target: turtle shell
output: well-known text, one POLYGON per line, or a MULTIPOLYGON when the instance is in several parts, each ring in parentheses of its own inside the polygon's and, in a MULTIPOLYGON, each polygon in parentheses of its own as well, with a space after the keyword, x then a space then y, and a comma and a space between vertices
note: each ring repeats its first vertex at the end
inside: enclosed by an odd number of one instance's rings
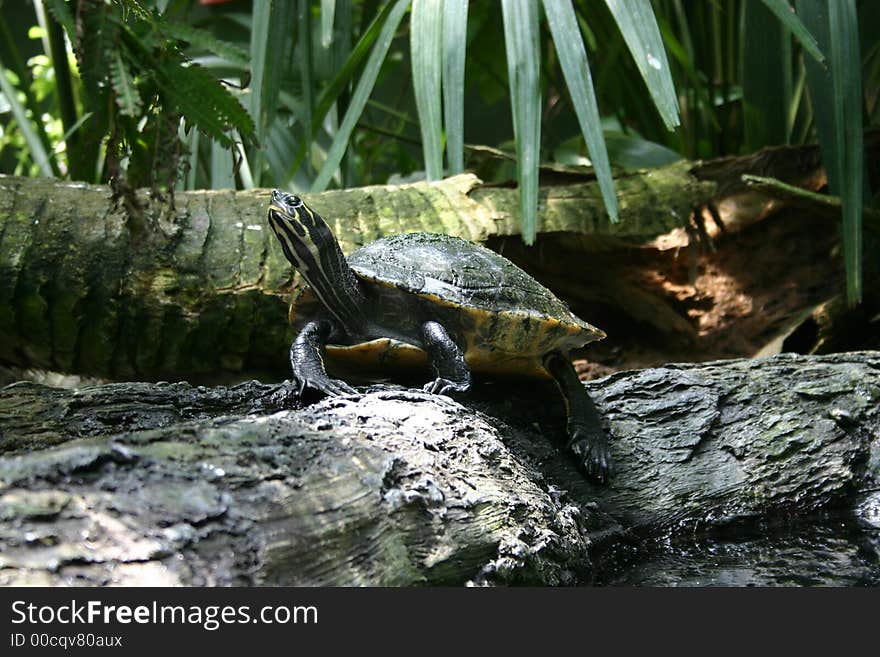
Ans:
POLYGON ((424 321, 432 319, 442 323, 465 350, 465 356, 471 370, 531 376, 546 376, 541 356, 556 350, 568 351, 604 337, 604 332, 579 318, 549 290, 507 259, 493 251, 460 238, 436 234, 408 233, 381 239, 358 250, 348 257, 348 263, 370 294, 372 310, 381 329, 361 343, 335 349, 328 347, 328 353, 335 357, 379 360, 383 363, 405 367, 424 361, 424 357, 407 348, 412 343, 403 327, 411 323, 410 334, 424 321))
POLYGON ((348 257, 348 264, 361 279, 388 284, 416 295, 435 298, 440 302, 470 309, 545 317, 593 332, 599 331, 570 312, 566 304, 516 265, 494 251, 460 238, 437 234, 409 233, 381 239, 357 250, 348 257))

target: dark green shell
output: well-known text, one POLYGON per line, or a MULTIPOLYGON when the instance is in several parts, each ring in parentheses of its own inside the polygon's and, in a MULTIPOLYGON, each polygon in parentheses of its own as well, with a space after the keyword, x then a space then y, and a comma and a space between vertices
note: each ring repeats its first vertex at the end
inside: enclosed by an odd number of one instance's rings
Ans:
POLYGON ((383 283, 420 296, 435 298, 442 303, 459 307, 465 311, 472 309, 494 313, 535 315, 582 328, 590 333, 599 331, 577 317, 555 295, 510 261, 493 251, 460 238, 436 234, 408 233, 381 239, 358 250, 348 257, 349 265, 361 279, 383 283))

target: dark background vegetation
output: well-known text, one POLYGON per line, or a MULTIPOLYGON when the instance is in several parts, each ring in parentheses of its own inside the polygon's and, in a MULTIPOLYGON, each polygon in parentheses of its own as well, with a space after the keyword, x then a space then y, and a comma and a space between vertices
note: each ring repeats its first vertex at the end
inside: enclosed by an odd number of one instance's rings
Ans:
POLYGON ((300 191, 439 177, 467 167, 489 181, 519 179, 526 242, 532 240, 539 161, 569 166, 595 164, 612 219, 615 215, 610 171, 655 166, 680 158, 696 159, 750 153, 764 146, 821 142, 831 193, 843 198, 842 239, 850 304, 862 298, 865 253, 862 208, 873 201, 864 173, 863 131, 877 125, 880 66, 880 4, 867 0, 728 0, 722 2, 663 0, 525 2, 290 0, 196 2, 191 0, 8 0, 0 3, 0 92, 0 172, 111 183, 119 192, 146 185, 161 195, 173 189, 279 187, 300 191), (578 23, 567 39, 557 36, 547 6, 570 11, 578 23), (589 61, 589 73, 579 86, 563 64, 567 55, 582 75, 589 61), (455 16, 464 38, 452 33, 455 16))

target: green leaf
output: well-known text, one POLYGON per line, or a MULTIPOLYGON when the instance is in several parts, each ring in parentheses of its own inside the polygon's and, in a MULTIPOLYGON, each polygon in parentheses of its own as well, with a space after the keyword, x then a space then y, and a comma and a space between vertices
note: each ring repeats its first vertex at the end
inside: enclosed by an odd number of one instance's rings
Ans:
POLYGON ((336 0, 321 0, 321 46, 326 49, 332 45, 333 39, 333 33, 336 5, 336 0))
POLYGON ((314 90, 315 86, 313 58, 311 8, 309 0, 298 0, 298 17, 300 38, 298 46, 302 91, 302 101, 301 105, 303 125, 311 125, 314 108, 314 90))
POLYGON ((94 110, 102 109, 107 92, 105 82, 107 63, 115 50, 114 45, 119 40, 119 25, 114 21, 110 8, 106 5, 98 5, 89 11, 83 12, 77 18, 78 26, 87 37, 76 40, 75 50, 80 73, 86 93, 86 97, 94 110))
POLYGON ((211 189, 236 189, 232 154, 226 145, 216 140, 212 140, 211 145, 211 159, 210 163, 211 169, 211 189))
POLYGON ((391 11, 394 6, 393 2, 388 2, 371 22, 360 38, 343 65, 320 93, 316 105, 316 111, 313 117, 312 134, 316 134, 320 124, 358 69, 372 52, 372 48, 379 37, 391 11))
POLYGON ((446 138, 446 149, 450 175, 464 171, 464 97, 465 85, 464 81, 467 28, 468 0, 444 0, 443 5, 443 67, 442 80, 444 119, 446 138))
POLYGON ((342 159, 355 126, 373 89, 380 70, 399 24, 410 3, 410 0, 397 0, 383 25, 352 96, 351 101, 341 124, 332 142, 325 161, 312 185, 312 192, 324 191, 342 159))
POLYGON ((81 135, 70 129, 77 121, 78 112, 64 28, 58 20, 51 17, 46 5, 39 3, 34 5, 38 12, 38 20, 45 28, 47 33, 44 45, 49 44, 48 54, 54 74, 57 105, 63 128, 68 135, 65 139, 65 146, 69 176, 74 179, 90 179, 90 171, 94 171, 94 163, 83 162, 81 155, 81 135))
POLYGON ((44 5, 51 13, 55 19, 64 29, 71 41, 74 41, 76 37, 76 31, 73 17, 65 0, 43 0, 44 5))
POLYGON ((118 50, 110 63, 110 75, 111 83, 115 92, 115 99, 122 115, 133 117, 139 117, 142 107, 142 101, 131 75, 118 50))
POLYGON ((199 156, 199 136, 200 134, 198 130, 192 130, 188 138, 189 162, 189 167, 186 173, 185 189, 190 190, 196 189, 198 170, 199 156))
POLYGON ((162 34, 168 37, 186 42, 195 47, 212 53, 224 59, 235 66, 248 67, 250 63, 248 52, 234 43, 216 38, 209 31, 193 27, 183 23, 168 21, 160 21, 159 24, 162 34))
POLYGON ((745 135, 745 146, 748 151, 753 151, 765 146, 787 144, 790 138, 789 112, 793 96, 792 77, 792 58, 790 33, 779 21, 775 20, 765 4, 754 2, 745 2, 743 10, 742 49, 743 119, 745 135))
POLYGON ((254 136, 254 124, 249 114, 234 96, 215 78, 198 66, 181 66, 174 62, 166 62, 159 65, 159 84, 170 105, 186 118, 209 136, 228 147, 234 143, 227 133, 232 129, 237 130, 243 138, 249 139, 254 136))
MULTIPOLYGON (((294 41, 290 32, 291 26, 295 24, 296 0, 264 0, 253 4, 250 50, 251 67, 251 76, 250 112, 254 122, 257 141, 261 144, 265 143, 266 134, 276 115, 278 91, 280 89, 284 62, 292 60, 290 51, 294 41)), ((260 185, 263 166, 263 153, 258 149, 252 159, 253 172, 255 184, 260 185)))
MULTIPOLYGON (((270 124, 268 110, 264 105, 264 100, 267 95, 267 90, 271 85, 273 65, 271 60, 267 61, 267 56, 270 52, 269 31, 273 1, 254 3, 252 10, 251 38, 250 45, 251 72, 249 106, 250 114, 255 123, 255 130, 259 143, 265 144, 266 133, 270 124)), ((257 180, 258 185, 261 178, 262 162, 262 155, 258 152, 254 157, 257 180)))
POLYGON ((858 17, 854 0, 828 0, 831 71, 833 94, 834 136, 837 163, 831 165, 838 170, 837 183, 842 202, 843 222, 843 248, 847 279, 847 299, 852 306, 862 301, 863 234, 862 230, 863 206, 866 191, 864 187, 864 150, 862 112, 861 62, 859 46, 858 17))
MULTIPOLYGON (((765 7, 775 15, 782 23, 794 36, 805 50, 819 63, 823 63, 825 58, 812 34, 807 29, 801 20, 796 14, 787 0, 763 0, 765 7)), ((747 12, 751 3, 747 2, 745 6, 747 12)))
POLYGON ((14 118, 24 138, 30 152, 31 157, 44 177, 53 177, 53 170, 48 156, 38 135, 27 116, 25 107, 19 101, 15 87, 7 80, 5 68, 0 63, 0 90, 9 104, 14 118))
POLYGON ((634 136, 615 131, 605 131, 604 136, 610 159, 617 166, 629 170, 656 168, 681 160, 682 155, 662 145, 634 136))
POLYGON ((618 208, 611 169, 601 126, 601 121, 585 48, 571 0, 544 0, 543 5, 560 63, 584 139, 586 143, 609 217, 612 222, 618 222, 618 208))
POLYGON ((667 128, 671 130, 680 124, 677 100, 669 66, 656 20, 649 0, 605 0, 620 30, 654 102, 667 128))
POLYGON ((319 94, 312 117, 311 126, 305 126, 308 128, 307 139, 300 139, 286 178, 290 179, 294 177, 302 164, 308 152, 309 144, 314 140, 320 129, 322 123, 330 110, 344 92, 350 80, 363 62, 369 55, 373 45, 379 36, 394 4, 388 1, 383 7, 364 32, 347 58, 336 74, 326 85, 319 94))
POLYGON ((798 0, 797 9, 804 23, 816 38, 821 50, 827 54, 828 67, 824 68, 812 59, 805 59, 807 78, 823 159, 828 175, 830 192, 841 197, 842 209, 842 237, 848 302, 853 306, 862 299, 862 263, 863 253, 862 216, 864 196, 864 155, 862 109, 861 64, 859 49, 858 19, 854 0, 798 0))
POLYGON ((442 164, 441 79, 442 61, 442 8, 439 0, 413 0, 410 23, 411 31, 410 41, 414 91, 419 120, 427 181, 433 181, 442 178, 443 169, 442 164))
POLYGON ((517 155, 517 167, 523 240, 530 245, 534 243, 536 234, 539 175, 541 108, 539 26, 538 4, 529 0, 502 0, 502 8, 515 140, 517 155))

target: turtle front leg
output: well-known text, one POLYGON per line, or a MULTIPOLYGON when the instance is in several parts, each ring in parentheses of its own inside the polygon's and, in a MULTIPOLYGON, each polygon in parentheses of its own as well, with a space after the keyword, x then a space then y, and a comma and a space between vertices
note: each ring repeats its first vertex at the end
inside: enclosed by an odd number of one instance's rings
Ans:
POLYGON ((323 356, 324 347, 336 329, 332 321, 327 319, 320 319, 307 323, 292 343, 290 350, 290 359, 294 378, 299 385, 299 392, 302 393, 305 388, 311 388, 330 396, 355 393, 356 391, 343 381, 330 378, 327 373, 324 365, 323 356))
POLYGON ((564 399, 568 416, 567 430, 569 438, 566 447, 572 450, 577 456, 587 474, 602 483, 612 474, 612 465, 608 451, 607 437, 601 426, 598 413, 592 400, 586 391, 568 357, 559 352, 553 352, 545 358, 545 366, 554 379, 564 399))
POLYGON ((462 351, 449 335, 442 325, 431 320, 422 325, 421 332, 423 344, 436 377, 434 381, 428 383, 422 388, 427 392, 437 394, 447 394, 451 392, 465 392, 470 388, 471 376, 462 351))

